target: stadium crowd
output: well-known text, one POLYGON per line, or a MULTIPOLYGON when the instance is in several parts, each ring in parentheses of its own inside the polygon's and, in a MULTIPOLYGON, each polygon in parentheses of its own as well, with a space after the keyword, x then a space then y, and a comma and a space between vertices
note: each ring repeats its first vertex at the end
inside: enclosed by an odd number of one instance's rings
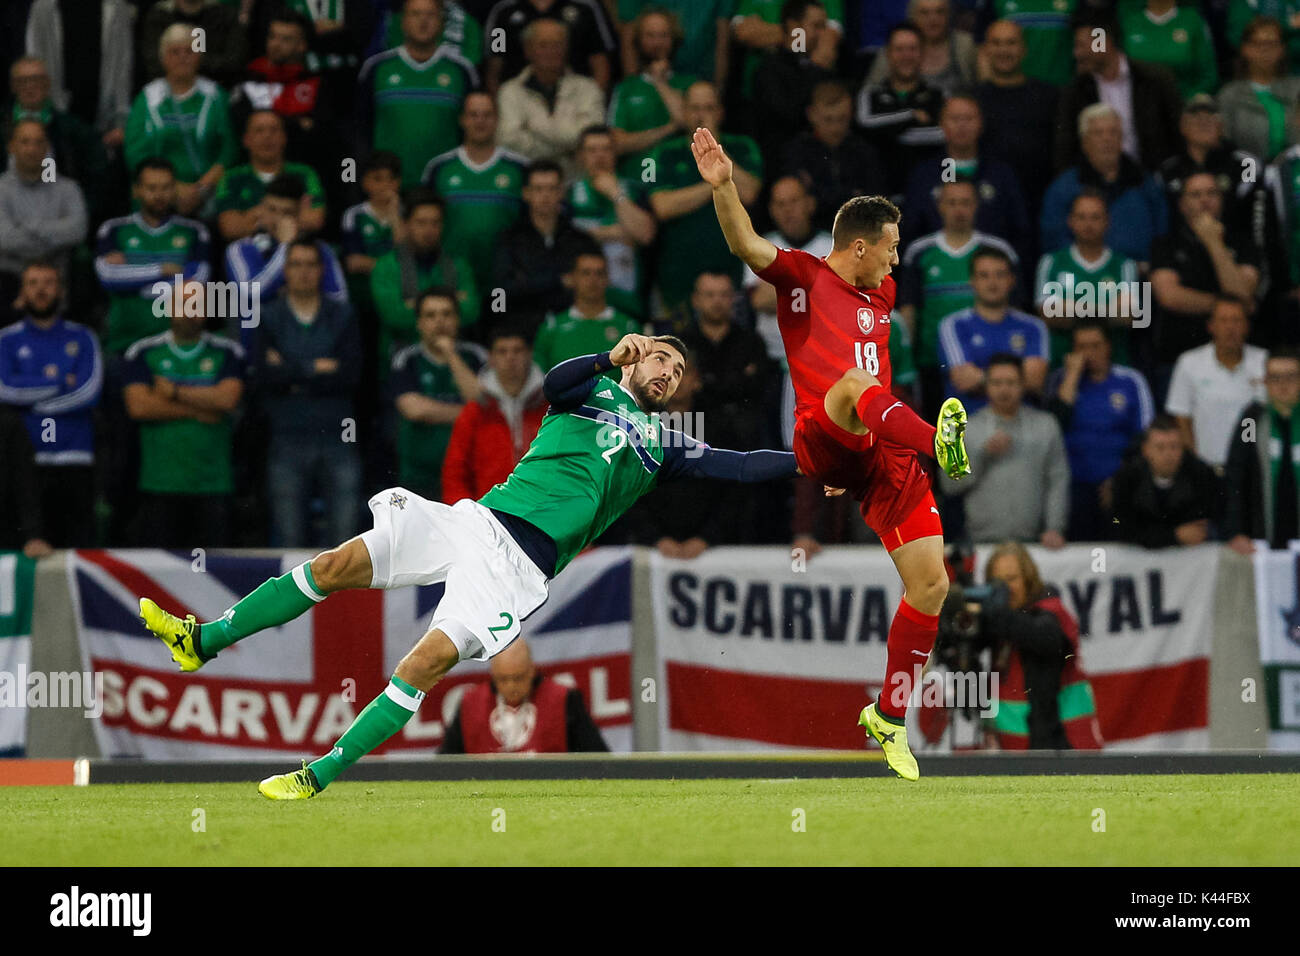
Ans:
MULTIPOLYGON (((950 538, 1041 542, 1117 540, 1164 548, 1221 539, 1240 551, 1300 538, 1300 1, 1281 0, 488 0, 8 0, 0 14, 5 155, 0 195, 0 545, 38 554, 74 545, 321 547, 363 530, 369 491, 396 483, 447 503, 485 493, 524 455, 545 411, 542 372, 569 357, 608 349, 629 331, 678 334, 691 348, 691 369, 668 411, 705 442, 740 449, 789 446, 793 405, 771 289, 729 252, 689 148, 689 131, 709 127, 734 161, 736 186, 760 230, 778 245, 827 254, 835 209, 854 194, 888 194, 904 211, 890 352, 895 392, 930 418, 948 394, 967 403, 973 478, 935 481, 950 538)), ((741 495, 719 483, 683 482, 656 491, 604 535, 688 558, 715 544, 788 542, 807 548, 871 536, 848 502, 802 480, 741 495)))

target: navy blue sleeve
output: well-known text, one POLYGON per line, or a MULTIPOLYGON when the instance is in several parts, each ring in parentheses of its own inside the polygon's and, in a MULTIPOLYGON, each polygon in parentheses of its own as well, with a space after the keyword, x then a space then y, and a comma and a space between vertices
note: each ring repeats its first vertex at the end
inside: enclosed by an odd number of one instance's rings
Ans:
POLYGON ((614 367, 609 358, 609 351, 597 354, 575 357, 553 367, 544 377, 543 392, 545 397, 555 411, 567 411, 580 405, 588 396, 602 373, 614 367))
POLYGON ((751 483, 793 477, 798 473, 794 455, 788 452, 768 450, 742 452, 724 449, 715 449, 680 432, 663 429, 664 460, 659 472, 660 481, 669 481, 682 478, 707 478, 751 483))

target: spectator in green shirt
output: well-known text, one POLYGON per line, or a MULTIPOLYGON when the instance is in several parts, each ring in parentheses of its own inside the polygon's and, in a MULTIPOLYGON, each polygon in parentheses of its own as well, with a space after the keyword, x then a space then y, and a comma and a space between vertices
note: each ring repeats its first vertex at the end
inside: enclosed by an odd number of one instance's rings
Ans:
POLYGON ((401 224, 401 160, 394 152, 380 150, 371 154, 361 166, 360 184, 366 200, 345 210, 341 222, 343 263, 347 276, 350 300, 363 316, 371 311, 370 276, 379 258, 393 249, 395 235, 401 224))
POLYGON ((1135 3, 1120 7, 1121 26, 1124 32, 1124 46, 1129 56, 1134 59, 1166 67, 1176 78, 1180 95, 1186 100, 1199 93, 1213 94, 1219 85, 1214 47, 1207 24, 1198 11, 1191 6, 1179 7, 1174 0, 1148 0, 1143 7, 1135 3))
POLYGON ((256 233, 266 216, 261 205, 268 184, 277 176, 284 173, 300 176, 306 191, 299 219, 303 231, 317 233, 324 227, 326 216, 325 194, 319 177, 310 166, 286 161, 287 137, 283 119, 272 110, 256 110, 249 114, 242 143, 249 155, 249 163, 231 168, 223 177, 213 200, 219 232, 224 241, 231 242, 256 233))
POLYGON ((478 400, 482 390, 478 373, 486 363, 487 354, 479 344, 457 341, 460 319, 455 289, 436 285, 421 294, 417 303, 419 341, 396 352, 392 368, 391 392, 399 418, 398 451, 400 485, 432 501, 442 500, 441 473, 448 443, 454 423, 467 402, 478 400))
MULTIPOLYGON (((691 147, 691 133, 662 142, 652 155, 654 180, 650 194, 651 208, 661 223, 657 289, 667 310, 681 305, 690 297, 696 276, 704 272, 718 272, 731 277, 734 286, 740 283, 742 263, 729 249, 714 211, 711 185, 700 179, 691 147)), ((757 200, 762 184, 762 159, 757 145, 751 137, 722 133, 723 107, 714 84, 698 81, 687 90, 684 101, 685 128, 692 131, 703 126, 711 131, 734 163, 734 178, 741 202, 748 206, 757 200)))
MULTIPOLYGON (((599 252, 583 252, 576 255, 571 271, 564 276, 564 284, 573 291, 574 301, 572 306, 562 312, 550 314, 538 332, 534 345, 534 361, 545 372, 569 358, 610 351, 624 335, 642 332, 640 324, 629 315, 614 308, 607 300, 609 280, 606 258, 599 252)), ((620 377, 612 370, 605 374, 616 380, 620 377)))
POLYGON ((671 12, 651 7, 641 11, 628 28, 641 72, 623 79, 614 89, 607 116, 619 160, 619 175, 641 179, 648 158, 656 145, 685 129, 681 95, 697 78, 691 75, 674 72, 672 65, 673 52, 683 42, 681 24, 671 12))
POLYGON ((434 284, 456 288, 462 327, 473 324, 479 317, 479 292, 468 264, 443 246, 444 202, 428 190, 422 188, 409 191, 403 225, 404 238, 388 253, 379 258, 371 273, 371 293, 379 321, 379 356, 382 368, 387 369, 396 350, 412 343, 417 339, 415 304, 420 293, 434 284))
POLYGON ((164 31, 158 45, 165 76, 147 83, 133 103, 126 128, 125 154, 128 167, 133 170, 145 157, 162 156, 170 160, 177 171, 178 186, 177 209, 182 215, 193 215, 210 199, 227 169, 238 159, 237 147, 230 127, 227 94, 213 81, 198 74, 202 54, 194 51, 190 25, 175 23, 164 31))
POLYGON ((645 200, 638 180, 621 178, 615 172, 615 151, 609 126, 592 126, 581 133, 577 157, 583 176, 570 184, 566 196, 573 225, 589 235, 602 246, 609 270, 610 300, 626 312, 638 316, 645 315, 642 249, 652 243, 656 232, 655 218, 642 204, 645 200))
POLYGON ((136 546, 181 548, 223 546, 229 541, 230 501, 234 490, 231 417, 244 393, 244 352, 237 343, 202 331, 207 318, 205 285, 191 280, 183 285, 169 303, 171 327, 166 333, 137 341, 126 352, 124 399, 128 415, 139 424, 141 498, 132 538, 136 546))

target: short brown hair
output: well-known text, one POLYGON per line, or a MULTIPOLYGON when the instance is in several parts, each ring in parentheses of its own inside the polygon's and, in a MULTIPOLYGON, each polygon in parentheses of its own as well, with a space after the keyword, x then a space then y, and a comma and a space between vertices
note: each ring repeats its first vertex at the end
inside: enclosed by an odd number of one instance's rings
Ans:
POLYGON ((834 249, 841 249, 857 238, 864 238, 873 243, 879 240, 885 224, 900 222, 901 213, 897 206, 883 196, 857 196, 845 202, 836 214, 832 230, 834 249))

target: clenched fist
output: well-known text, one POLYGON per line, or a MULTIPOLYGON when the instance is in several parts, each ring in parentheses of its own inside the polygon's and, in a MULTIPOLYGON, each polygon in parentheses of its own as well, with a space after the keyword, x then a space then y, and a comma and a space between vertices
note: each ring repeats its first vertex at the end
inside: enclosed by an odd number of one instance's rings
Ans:
POLYGON ((656 344, 651 337, 639 334, 626 334, 610 352, 610 360, 616 366, 624 366, 636 364, 649 356, 654 349, 656 344))

